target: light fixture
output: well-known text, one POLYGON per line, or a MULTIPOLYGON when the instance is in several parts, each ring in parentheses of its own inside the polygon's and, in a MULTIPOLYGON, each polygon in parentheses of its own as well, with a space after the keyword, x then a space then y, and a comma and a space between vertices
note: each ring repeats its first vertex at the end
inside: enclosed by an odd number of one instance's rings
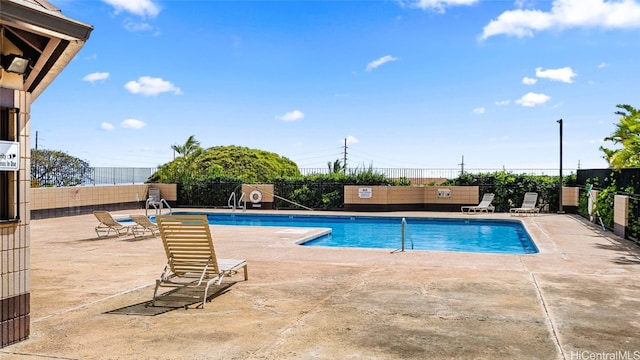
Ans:
POLYGON ((558 214, 564 213, 563 208, 563 151, 563 118, 556 121, 559 125, 560 150, 559 153, 559 207, 558 214))
POLYGON ((7 55, 2 55, 2 58, 0 62, 1 67, 7 72, 11 72, 20 74, 24 74, 27 72, 30 60, 27 58, 18 55, 12 54, 7 55))

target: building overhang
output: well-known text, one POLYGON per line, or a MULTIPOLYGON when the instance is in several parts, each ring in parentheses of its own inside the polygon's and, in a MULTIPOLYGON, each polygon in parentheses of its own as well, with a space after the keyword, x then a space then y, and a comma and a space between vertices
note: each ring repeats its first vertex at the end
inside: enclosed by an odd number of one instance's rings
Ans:
MULTIPOLYGON (((26 72, 22 77, 22 86, 19 90, 30 92, 32 101, 57 77, 84 45, 88 39, 94 27, 69 18, 63 15, 60 10, 44 0, 0 0, 0 31, 1 41, 9 42, 21 54, 15 54, 29 59, 29 66, 26 72)), ((2 53, 2 56, 11 54, 2 53)))

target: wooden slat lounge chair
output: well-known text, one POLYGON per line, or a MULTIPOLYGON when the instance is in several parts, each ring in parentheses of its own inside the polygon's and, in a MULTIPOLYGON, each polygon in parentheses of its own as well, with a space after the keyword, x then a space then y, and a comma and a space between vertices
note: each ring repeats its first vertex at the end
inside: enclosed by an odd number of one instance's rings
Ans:
POLYGON ((148 230, 153 236, 157 236, 159 233, 158 226, 152 222, 147 216, 143 215, 130 215, 130 217, 136 224, 132 228, 133 237, 144 236, 148 230))
POLYGON ((468 214, 474 214, 478 212, 494 212, 495 208, 491 204, 496 194, 490 193, 485 193, 480 203, 476 206, 461 206, 461 212, 468 214))
POLYGON ((113 231, 119 237, 124 234, 124 236, 128 234, 132 227, 131 225, 125 225, 119 222, 107 211, 94 211, 93 213, 100 223, 95 228, 96 233, 99 238, 106 237, 113 231))
POLYGON ((535 192, 528 192, 525 193, 522 205, 518 208, 511 208, 510 212, 511 216, 523 214, 524 215, 533 214, 539 214, 539 209, 537 206, 537 202, 538 194, 535 192))
POLYGON ((220 285, 224 277, 236 274, 240 269, 244 269, 244 279, 248 280, 247 264, 245 259, 218 259, 216 256, 210 229, 206 215, 158 215, 156 219, 168 261, 161 276, 157 279, 153 297, 153 305, 155 306, 158 295, 158 288, 163 287, 172 287, 176 289, 165 294, 161 298, 185 298, 175 295, 181 288, 205 286, 202 298, 203 309, 207 300, 209 287, 213 284, 220 285))

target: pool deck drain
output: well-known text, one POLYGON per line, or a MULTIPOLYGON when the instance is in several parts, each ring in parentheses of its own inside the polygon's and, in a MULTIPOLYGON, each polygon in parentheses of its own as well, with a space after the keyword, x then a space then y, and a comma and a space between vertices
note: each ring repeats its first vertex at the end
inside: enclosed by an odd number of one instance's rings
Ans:
MULTIPOLYGON (((546 214, 521 218, 541 252, 537 254, 515 255, 428 251, 409 251, 394 253, 379 249, 304 247, 294 244, 315 230, 299 233, 274 227, 212 226, 217 255, 224 258, 247 258, 250 278, 245 283, 240 276, 228 279, 235 283, 201 309, 193 306, 150 316, 119 316, 106 313, 151 301, 154 280, 159 276, 166 261, 160 239, 152 237, 132 241, 128 238, 95 239, 93 215, 31 221, 31 338, 0 350, 0 358, 5 359, 322 359, 350 358, 369 359, 503 359, 520 358, 543 359, 575 359, 618 354, 640 355, 640 282, 640 248, 573 215, 546 214)), ((457 217, 458 213, 395 213, 380 215, 457 217)), ((119 216, 144 212, 136 210, 115 212, 119 216)), ((510 218, 506 213, 481 217, 510 218)))

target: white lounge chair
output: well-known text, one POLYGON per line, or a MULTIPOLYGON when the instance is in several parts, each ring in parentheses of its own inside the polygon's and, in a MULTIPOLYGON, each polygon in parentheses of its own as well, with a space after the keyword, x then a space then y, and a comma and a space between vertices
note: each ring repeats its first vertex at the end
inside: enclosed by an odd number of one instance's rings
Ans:
POLYGON ((535 192, 528 192, 525 193, 522 205, 518 208, 511 208, 509 213, 513 216, 523 214, 525 215, 530 214, 535 214, 539 213, 539 209, 537 206, 537 202, 538 194, 535 192))
POLYGON ((247 264, 245 259, 218 259, 215 253, 209 224, 206 215, 158 215, 156 219, 168 261, 159 279, 157 279, 153 297, 153 306, 159 297, 166 299, 199 299, 199 297, 185 295, 181 296, 176 294, 180 289, 189 287, 196 288, 205 285, 204 293, 201 299, 203 309, 207 300, 209 287, 213 284, 220 285, 224 277, 236 274, 240 269, 244 269, 244 279, 248 280, 247 264), (159 287, 172 287, 176 290, 158 297, 158 291, 159 287))
POLYGON ((468 214, 473 214, 479 212, 494 212, 495 208, 491 204, 496 194, 490 193, 485 193, 481 201, 478 205, 474 206, 461 206, 461 212, 468 214))
POLYGON ((130 215, 130 217, 136 224, 132 228, 133 237, 144 236, 148 230, 153 236, 157 236, 159 233, 158 226, 152 222, 147 216, 143 215, 130 215))
POLYGON ((96 233, 100 239, 102 237, 108 237, 112 230, 119 238, 122 234, 127 235, 132 228, 132 225, 125 225, 119 222, 107 211, 94 211, 93 213, 100 223, 95 228, 96 233))

